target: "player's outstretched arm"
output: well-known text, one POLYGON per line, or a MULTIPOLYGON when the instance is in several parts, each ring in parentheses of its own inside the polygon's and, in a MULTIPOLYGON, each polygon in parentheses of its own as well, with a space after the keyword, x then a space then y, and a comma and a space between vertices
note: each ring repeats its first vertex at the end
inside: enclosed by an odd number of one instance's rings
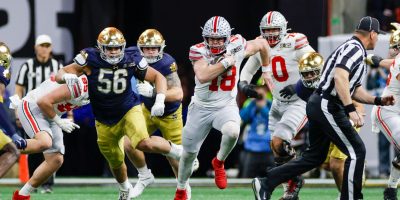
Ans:
POLYGON ((153 68, 149 66, 148 65, 147 70, 144 79, 147 81, 151 82, 149 83, 153 83, 157 86, 156 87, 157 94, 162 93, 162 94, 166 94, 167 88, 167 82, 165 77, 159 72, 153 68))
POLYGON ((57 82, 61 84, 64 83, 68 82, 68 74, 73 74, 77 76, 78 76, 82 75, 84 71, 84 67, 75 63, 72 63, 60 69, 56 75, 56 77, 55 78, 57 82))
POLYGON ((270 47, 268 43, 265 39, 261 38, 256 38, 256 39, 248 41, 247 40, 247 45, 245 51, 245 57, 248 57, 253 55, 257 53, 258 52, 260 53, 261 61, 261 65, 265 67, 269 65, 270 49, 270 47))

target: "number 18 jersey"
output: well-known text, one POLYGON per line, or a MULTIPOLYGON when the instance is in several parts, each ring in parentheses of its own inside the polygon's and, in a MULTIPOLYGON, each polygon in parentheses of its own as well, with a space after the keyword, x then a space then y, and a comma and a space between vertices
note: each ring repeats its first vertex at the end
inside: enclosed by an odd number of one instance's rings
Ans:
MULTIPOLYGON (((196 84, 193 98, 192 99, 193 102, 204 107, 211 108, 219 108, 224 107, 228 105, 236 105, 237 87, 237 83, 239 79, 239 74, 240 66, 245 56, 246 41, 241 35, 237 34, 238 35, 231 35, 230 42, 227 46, 227 52, 233 54, 236 62, 235 65, 231 67, 225 72, 215 78, 211 81, 205 83, 201 83, 196 76, 195 79, 195 84, 196 84)), ((205 43, 203 42, 191 47, 189 53, 189 59, 193 62, 198 61, 196 60, 204 59, 211 63, 215 58, 209 51, 205 43)))

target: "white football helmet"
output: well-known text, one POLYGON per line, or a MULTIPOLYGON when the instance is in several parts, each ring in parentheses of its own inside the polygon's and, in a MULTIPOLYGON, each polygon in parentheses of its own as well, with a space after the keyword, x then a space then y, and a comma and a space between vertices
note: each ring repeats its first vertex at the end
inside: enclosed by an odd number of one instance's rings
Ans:
POLYGON ((211 53, 211 54, 216 55, 224 53, 226 50, 226 48, 230 41, 231 31, 233 30, 230 26, 230 25, 226 19, 220 16, 214 16, 207 21, 202 29, 202 35, 204 39, 204 41, 211 53), (224 44, 222 45, 213 45, 209 44, 207 38, 224 38, 224 44))
POLYGON ((285 18, 280 12, 276 11, 271 11, 266 14, 265 14, 261 20, 260 25, 260 30, 261 34, 268 42, 271 46, 274 46, 279 43, 282 39, 287 33, 287 22, 285 18), (275 29, 277 28, 281 29, 280 30, 278 34, 274 33, 265 33, 264 30, 269 29, 275 29))

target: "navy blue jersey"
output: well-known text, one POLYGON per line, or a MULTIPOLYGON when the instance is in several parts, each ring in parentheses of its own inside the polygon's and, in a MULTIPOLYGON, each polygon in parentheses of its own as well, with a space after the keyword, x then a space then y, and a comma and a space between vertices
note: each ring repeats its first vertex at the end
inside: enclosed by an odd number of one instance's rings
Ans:
MULTIPOLYGON (((164 53, 162 59, 150 65, 152 67, 162 74, 165 77, 177 71, 177 66, 173 57, 166 53, 164 53)), ((178 101, 174 102, 165 102, 164 116, 166 116, 176 111, 179 107, 181 103, 181 101, 178 101)), ((155 98, 148 98, 150 97, 141 96, 141 98, 145 106, 150 111, 155 102, 155 98)))
POLYGON ((100 56, 100 51, 96 48, 85 48, 82 53, 87 53, 87 62, 86 66, 90 67, 91 73, 87 75, 89 82, 89 94, 91 103, 96 120, 102 123, 110 125, 118 123, 127 112, 133 107, 140 104, 140 96, 131 90, 131 81, 132 77, 137 75, 139 71, 147 70, 147 62, 141 55, 139 51, 136 47, 125 48, 125 54, 123 59, 118 64, 114 65, 110 64, 102 59, 100 56))
POLYGON ((0 83, 4 84, 6 86, 8 85, 10 81, 10 77, 7 77, 11 74, 7 73, 6 72, 6 71, 4 67, 2 66, 0 66, 0 83))
POLYGON ((295 88, 297 96, 298 96, 303 100, 306 102, 308 102, 309 97, 310 97, 315 90, 316 89, 313 89, 305 87, 301 80, 300 79, 297 83, 295 88))

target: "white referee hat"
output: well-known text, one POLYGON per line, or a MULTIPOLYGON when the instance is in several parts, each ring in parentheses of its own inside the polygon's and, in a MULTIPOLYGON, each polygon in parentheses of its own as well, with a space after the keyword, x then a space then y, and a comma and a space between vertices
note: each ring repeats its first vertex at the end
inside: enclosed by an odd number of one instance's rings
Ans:
POLYGON ((43 34, 44 35, 39 35, 36 39, 35 46, 47 43, 48 44, 52 44, 52 40, 51 40, 50 36, 43 34))

